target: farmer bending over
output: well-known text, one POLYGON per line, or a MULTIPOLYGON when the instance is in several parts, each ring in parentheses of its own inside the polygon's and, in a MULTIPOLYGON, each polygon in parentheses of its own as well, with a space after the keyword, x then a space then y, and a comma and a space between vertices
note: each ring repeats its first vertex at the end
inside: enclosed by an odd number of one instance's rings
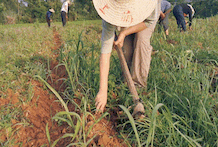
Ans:
POLYGON ((171 3, 170 3, 166 0, 162 0, 161 3, 161 10, 160 14, 159 23, 162 27, 163 26, 166 36, 170 35, 169 34, 169 29, 168 31, 169 25, 169 15, 172 9, 171 8, 171 3))
POLYGON ((51 17, 52 13, 56 12, 53 10, 55 9, 49 9, 49 11, 47 11, 46 15, 46 19, 48 26, 49 28, 50 26, 50 24, 52 21, 51 17))
POLYGON ((160 0, 93 0, 94 5, 96 10, 102 19, 102 33, 101 44, 100 67, 100 84, 99 91, 96 97, 95 101, 96 101, 95 105, 97 110, 103 111, 107 102, 108 78, 110 62, 110 58, 113 44, 123 49, 125 58, 129 67, 134 84, 138 87, 147 87, 147 79, 149 71, 151 59, 152 46, 150 44, 150 38, 153 32, 160 13, 160 0), (121 30, 116 41, 114 41, 115 35, 115 30, 121 27, 121 30))
POLYGON ((187 17, 188 15, 189 19, 189 30, 191 30, 192 20, 193 17, 195 12, 193 8, 190 4, 178 4, 180 5, 176 5, 173 9, 173 13, 177 21, 178 29, 179 27, 180 31, 186 31, 186 24, 185 17, 187 17))

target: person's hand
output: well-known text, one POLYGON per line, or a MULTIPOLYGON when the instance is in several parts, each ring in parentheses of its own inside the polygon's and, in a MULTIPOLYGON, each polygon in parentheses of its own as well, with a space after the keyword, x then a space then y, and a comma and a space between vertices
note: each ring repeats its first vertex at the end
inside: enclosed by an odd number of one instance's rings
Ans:
POLYGON ((52 19, 50 19, 50 22, 52 22, 52 19))
POLYGON ((96 113, 103 113, 105 107, 107 102, 107 92, 108 91, 104 92, 99 91, 95 99, 96 113))
POLYGON ((160 18, 163 20, 165 17, 165 12, 164 14, 161 10, 160 13, 160 18))
POLYGON ((161 15, 160 15, 162 20, 166 17, 164 13, 161 15))
POLYGON ((121 32, 118 37, 117 41, 114 42, 114 45, 118 46, 118 48, 122 48, 123 46, 124 40, 126 36, 123 32, 121 32))

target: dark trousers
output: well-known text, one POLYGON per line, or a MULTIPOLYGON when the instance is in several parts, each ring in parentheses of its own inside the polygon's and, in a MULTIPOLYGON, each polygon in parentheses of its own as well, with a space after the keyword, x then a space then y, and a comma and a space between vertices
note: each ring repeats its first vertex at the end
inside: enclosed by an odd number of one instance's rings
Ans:
POLYGON ((46 14, 46 19, 48 26, 49 28, 50 26, 50 22, 51 24, 50 19, 46 14))
POLYGON ((66 24, 66 12, 62 11, 61 13, 62 23, 64 27, 66 24))
POLYGON ((182 28, 182 30, 186 31, 186 27, 185 16, 184 18, 182 7, 180 5, 176 5, 173 9, 173 13, 177 21, 178 28, 182 28))

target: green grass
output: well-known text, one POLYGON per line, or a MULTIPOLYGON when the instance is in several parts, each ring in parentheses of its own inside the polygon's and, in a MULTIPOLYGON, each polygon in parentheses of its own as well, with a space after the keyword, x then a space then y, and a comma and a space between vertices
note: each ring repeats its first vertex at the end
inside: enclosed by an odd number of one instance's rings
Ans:
MULTIPOLYGON (((125 109, 132 105, 132 99, 127 86, 123 83, 122 74, 120 70, 119 60, 116 51, 112 53, 109 81, 107 110, 112 110, 116 107, 120 107, 126 112, 124 119, 120 117, 118 128, 121 135, 125 133, 125 139, 130 144, 135 144, 139 146, 159 146, 163 147, 168 146, 211 146, 218 146, 218 112, 217 75, 215 71, 217 67, 218 55, 218 30, 216 26, 218 20, 217 16, 210 18, 193 20, 193 30, 182 33, 178 32, 174 17, 170 22, 170 39, 176 43, 172 44, 167 43, 163 32, 159 33, 155 30, 152 39, 152 45, 154 49, 159 51, 152 58, 148 81, 148 89, 139 91, 139 95, 146 104, 146 113, 147 117, 141 121, 137 121, 132 119, 130 114, 132 110, 125 109), (143 95, 143 91, 147 91, 148 95, 143 95), (157 110, 161 113, 157 116, 157 110)), ((54 23, 50 29, 47 28, 47 24, 28 24, 4 26, 0 26, 0 62, 2 66, 0 68, 0 77, 1 97, 6 98, 5 92, 9 88, 15 91, 21 89, 25 89, 23 95, 31 99, 32 92, 31 85, 26 84, 29 79, 40 79, 34 77, 40 77, 42 81, 46 80, 50 70, 47 70, 50 59, 49 53, 53 37, 52 27, 55 25, 56 29, 64 43, 59 50, 59 65, 65 65, 69 77, 64 81, 67 87, 61 95, 45 82, 47 86, 57 97, 65 108, 65 112, 58 112, 53 119, 62 122, 67 122, 71 128, 76 131, 71 134, 66 134, 62 137, 71 137, 73 141, 71 145, 83 146, 88 144, 86 137, 89 132, 84 131, 86 117, 93 114, 87 111, 88 103, 93 113, 95 112, 94 100, 98 91, 99 83, 99 61, 101 29, 101 20, 96 21, 84 21, 68 22, 66 27, 62 28, 61 23, 54 23), (69 111, 65 103, 72 103, 80 110, 79 114, 69 111), (77 105, 74 101, 75 98, 82 100, 82 105, 77 105), (76 97, 78 90, 82 97, 76 97)), ((14 110, 13 113, 9 112, 9 106, 0 108, 0 125, 0 129, 11 128, 11 118, 16 119, 16 116, 21 113, 20 110, 14 110)), ((47 126, 47 137, 50 142, 49 130, 47 126)), ((55 145, 58 141, 49 143, 55 145)), ((107 113, 102 116, 107 118, 107 113)))

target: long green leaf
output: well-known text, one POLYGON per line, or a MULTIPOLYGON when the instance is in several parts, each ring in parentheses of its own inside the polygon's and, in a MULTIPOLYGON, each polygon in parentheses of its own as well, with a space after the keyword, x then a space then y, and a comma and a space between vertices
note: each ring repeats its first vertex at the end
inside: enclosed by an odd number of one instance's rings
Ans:
MULTIPOLYGON (((36 75, 35 77, 39 78, 42 82, 43 80, 43 83, 47 84, 46 85, 56 96, 64 107, 65 109, 65 111, 69 112, 69 110, 66 104, 56 90, 52 87, 50 87, 52 86, 45 81, 45 80, 40 77, 41 76, 36 75)), ((68 118, 72 121, 71 117, 68 115, 68 118)))
POLYGON ((121 105, 118 106, 121 107, 127 115, 129 119, 135 133, 136 138, 138 143, 138 146, 141 147, 141 145, 138 133, 136 127, 135 122, 132 116, 129 111, 125 106, 121 105))
POLYGON ((155 131, 156 123, 157 112, 159 108, 163 106, 165 104, 160 103, 156 105, 153 110, 152 113, 150 125, 148 136, 146 143, 146 147, 148 147, 148 146, 152 141, 152 145, 150 146, 153 146, 154 135, 155 131))
POLYGON ((48 127, 48 122, 46 125, 46 135, 50 146, 51 142, 50 135, 48 127))

